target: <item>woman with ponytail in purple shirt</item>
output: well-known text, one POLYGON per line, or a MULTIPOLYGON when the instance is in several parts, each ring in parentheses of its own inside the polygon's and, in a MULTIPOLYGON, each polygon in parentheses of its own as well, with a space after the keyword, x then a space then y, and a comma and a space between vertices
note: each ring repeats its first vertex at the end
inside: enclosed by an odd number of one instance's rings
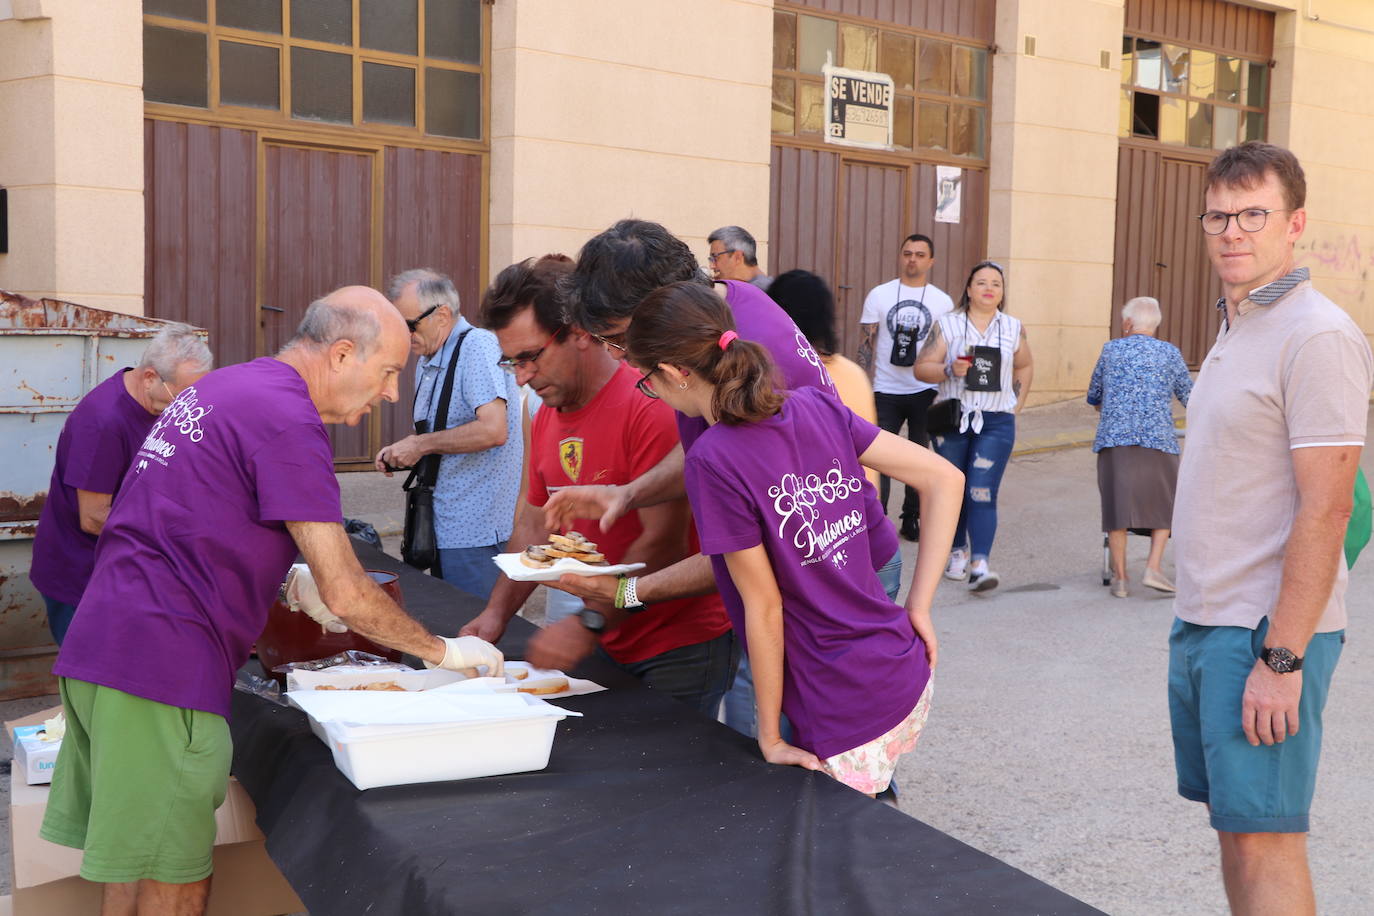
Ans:
POLYGON ((962 497, 963 475, 943 459, 856 416, 831 395, 815 390, 778 391, 773 363, 763 346, 738 338, 729 306, 708 289, 682 281, 655 291, 637 309, 627 335, 627 359, 641 370, 640 391, 710 425, 686 456, 685 479, 704 553, 710 554, 720 592, 753 667, 758 711, 758 743, 767 761, 823 770, 859 791, 874 795, 887 789, 898 756, 914 747, 929 709, 937 648, 930 607, 950 549, 962 497), (870 562, 866 531, 879 520, 868 517, 863 491, 865 465, 917 488, 923 508, 923 532, 905 608, 889 600, 870 562), (784 742, 778 728, 782 712, 794 726, 795 743, 784 742))

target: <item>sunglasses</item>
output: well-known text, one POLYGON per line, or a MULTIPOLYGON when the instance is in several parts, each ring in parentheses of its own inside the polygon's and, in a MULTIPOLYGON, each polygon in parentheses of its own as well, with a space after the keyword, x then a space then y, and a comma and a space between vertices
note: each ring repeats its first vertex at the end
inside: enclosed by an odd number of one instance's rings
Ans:
POLYGON ((406 319, 405 322, 410 332, 412 333, 416 332, 419 324, 440 307, 436 304, 431 306, 413 319, 406 319))

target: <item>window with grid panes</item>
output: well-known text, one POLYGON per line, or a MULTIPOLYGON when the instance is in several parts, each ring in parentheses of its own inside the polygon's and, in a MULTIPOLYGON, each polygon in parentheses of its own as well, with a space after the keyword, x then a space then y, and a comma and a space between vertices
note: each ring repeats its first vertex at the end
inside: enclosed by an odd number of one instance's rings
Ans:
POLYGON ((1223 149, 1247 140, 1266 139, 1268 77, 1269 69, 1267 62, 1130 35, 1122 37, 1122 84, 1119 115, 1119 135, 1206 150, 1223 149))
POLYGON ((774 9, 772 133, 822 141, 825 98, 821 72, 828 51, 835 66, 887 74, 894 80, 894 147, 899 150, 924 152, 974 161, 987 160, 989 57, 987 48, 907 30, 782 9, 774 9))
POLYGON ((264 120, 390 129, 445 138, 482 140, 483 21, 481 0, 144 0, 144 85, 146 102, 236 113, 264 120))

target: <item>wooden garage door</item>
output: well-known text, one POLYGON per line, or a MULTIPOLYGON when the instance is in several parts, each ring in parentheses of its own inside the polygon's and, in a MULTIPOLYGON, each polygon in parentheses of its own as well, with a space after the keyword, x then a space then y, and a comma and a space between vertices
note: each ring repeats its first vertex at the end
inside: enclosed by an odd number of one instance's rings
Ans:
POLYGON ((843 168, 841 198, 843 209, 838 243, 839 267, 836 277, 838 335, 842 353, 856 353, 859 341, 859 323, 864 299, 869 289, 895 276, 895 240, 902 238, 906 201, 907 168, 848 162, 843 168))
MULTIPOLYGON (((264 148, 264 242, 262 266, 262 355, 274 354, 292 336, 310 302, 340 286, 372 283, 372 225, 374 155, 370 153, 268 144, 264 148)), ((357 462, 369 460, 381 446, 379 425, 374 421, 351 427, 336 425, 329 428, 336 461, 357 462)))
MULTIPOLYGON (((356 282, 382 289, 388 277, 409 267, 428 266, 452 275, 458 287, 465 315, 475 317, 484 280, 482 262, 484 164, 482 154, 397 147, 346 149, 272 141, 251 130, 149 119, 145 123, 146 232, 145 299, 148 315, 185 321, 208 329, 218 365, 231 365, 275 352, 289 338, 310 301, 340 286, 356 282)), ((376 449, 409 433, 413 363, 402 380, 400 402, 381 405, 361 427, 330 429, 340 467, 368 467, 376 449)))
POLYGON ((1160 301, 1164 319, 1157 336, 1178 346, 1190 366, 1196 367, 1206 355, 1220 325, 1214 305, 1222 290, 1206 256, 1204 239, 1196 218, 1202 207, 1206 158, 1171 155, 1159 149, 1122 145, 1119 154, 1112 335, 1121 334, 1120 307, 1134 296, 1152 296, 1160 301))

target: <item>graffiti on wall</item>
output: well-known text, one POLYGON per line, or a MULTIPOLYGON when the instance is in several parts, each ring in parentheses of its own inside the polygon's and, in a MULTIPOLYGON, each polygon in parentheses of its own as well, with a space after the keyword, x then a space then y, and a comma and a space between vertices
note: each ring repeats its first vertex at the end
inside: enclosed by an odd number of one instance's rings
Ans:
POLYGON ((1360 232, 1344 230, 1329 230, 1309 224, 1307 233, 1295 245, 1295 266, 1308 267, 1318 288, 1335 301, 1348 309, 1364 304, 1369 290, 1371 269, 1374 269, 1374 246, 1362 238, 1360 232))

